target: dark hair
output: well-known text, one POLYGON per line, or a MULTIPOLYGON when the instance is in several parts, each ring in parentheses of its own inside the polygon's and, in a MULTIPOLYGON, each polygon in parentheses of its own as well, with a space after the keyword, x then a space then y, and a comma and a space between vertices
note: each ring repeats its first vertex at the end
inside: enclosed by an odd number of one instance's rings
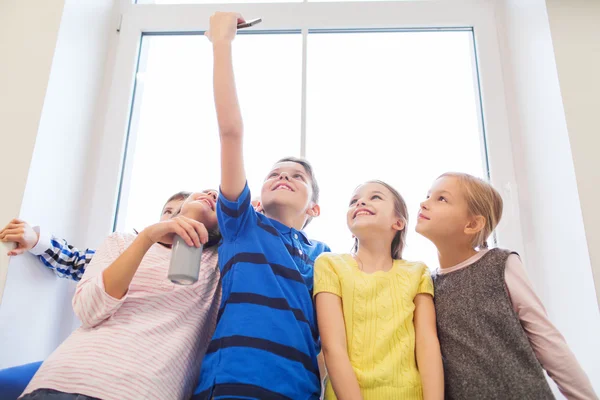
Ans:
MULTIPOLYGON (((398 191, 388 184, 379 180, 372 180, 366 182, 361 185, 372 183, 380 184, 386 188, 391 192, 394 199, 394 208, 397 216, 401 218, 404 222, 404 228, 396 233, 393 239, 391 247, 391 255, 393 259, 402 259, 402 253, 406 245, 406 240, 408 220, 408 210, 405 201, 398 191)), ((353 252, 358 252, 358 240, 355 236, 354 241, 353 252)))
MULTIPOLYGON (((310 182, 312 190, 312 195, 311 202, 318 203, 320 191, 312 166, 308 161, 302 158, 294 157, 286 157, 279 160, 276 164, 286 162, 291 162, 296 163, 302 166, 305 170, 310 179, 310 182)), ((313 218, 312 216, 309 216, 303 228, 309 224, 313 218)))
POLYGON ((192 192, 185 191, 181 191, 179 192, 178 192, 169 197, 169 198, 165 203, 163 207, 168 203, 175 200, 184 200, 188 198, 192 193, 192 192))

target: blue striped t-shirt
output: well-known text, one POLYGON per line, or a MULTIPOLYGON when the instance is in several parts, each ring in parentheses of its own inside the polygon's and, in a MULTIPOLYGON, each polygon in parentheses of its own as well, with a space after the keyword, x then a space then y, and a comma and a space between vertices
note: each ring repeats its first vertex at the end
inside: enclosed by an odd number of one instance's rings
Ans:
POLYGON ((215 333, 203 361, 199 384, 193 399, 318 399, 321 391, 317 358, 321 348, 312 297, 314 260, 323 252, 330 251, 326 244, 309 240, 303 232, 289 227, 256 212, 251 205, 251 195, 247 185, 236 202, 229 201, 220 195, 216 211, 224 243, 219 248, 219 261, 222 283, 222 299, 215 333))

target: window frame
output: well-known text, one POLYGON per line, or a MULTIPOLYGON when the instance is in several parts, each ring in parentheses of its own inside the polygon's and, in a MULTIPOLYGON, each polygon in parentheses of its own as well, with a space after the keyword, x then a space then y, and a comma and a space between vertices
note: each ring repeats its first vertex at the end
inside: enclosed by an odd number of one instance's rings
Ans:
POLYGON ((306 43, 309 32, 315 30, 402 30, 470 28, 473 34, 476 91, 480 94, 479 110, 482 150, 487 156, 485 166, 492 184, 500 191, 505 203, 503 220, 495 233, 500 246, 522 251, 523 243, 514 165, 510 138, 499 47, 493 2, 484 0, 404 1, 269 3, 176 5, 132 4, 126 0, 121 0, 121 20, 115 53, 99 152, 99 159, 89 220, 88 236, 90 240, 99 241, 110 232, 121 227, 116 218, 120 195, 122 202, 127 197, 132 165, 127 164, 127 146, 135 144, 135 120, 131 120, 136 75, 140 54, 142 35, 162 33, 203 33, 207 27, 210 15, 217 11, 236 11, 251 18, 262 17, 263 23, 243 33, 249 34, 270 31, 300 31, 303 36, 303 77, 301 121, 302 140, 300 144, 301 154, 305 156, 306 118, 306 43))

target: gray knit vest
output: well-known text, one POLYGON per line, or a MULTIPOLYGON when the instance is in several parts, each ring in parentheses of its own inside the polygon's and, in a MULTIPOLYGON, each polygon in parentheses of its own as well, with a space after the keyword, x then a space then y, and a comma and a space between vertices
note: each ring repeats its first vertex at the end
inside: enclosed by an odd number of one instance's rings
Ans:
POLYGON ((514 310, 506 289, 504 275, 506 261, 511 252, 499 249, 492 249, 475 263, 460 270, 442 275, 434 275, 435 299, 438 333, 443 359, 446 385, 445 389, 446 399, 459 400, 515 399, 555 399, 544 375, 542 368, 533 351, 526 335, 514 310))

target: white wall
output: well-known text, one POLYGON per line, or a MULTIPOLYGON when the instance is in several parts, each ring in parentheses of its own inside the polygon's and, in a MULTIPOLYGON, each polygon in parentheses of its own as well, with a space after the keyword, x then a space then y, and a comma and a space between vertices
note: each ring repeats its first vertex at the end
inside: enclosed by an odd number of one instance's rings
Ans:
MULTIPOLYGON (((8 18, 14 23, 9 33, 14 45, 10 59, 14 59, 14 79, 18 82, 8 88, 8 95, 28 97, 22 86, 31 79, 28 64, 36 64, 35 60, 23 58, 21 52, 31 58, 31 54, 48 52, 48 58, 52 61, 50 74, 30 84, 40 99, 39 107, 35 109, 27 100, 22 103, 23 112, 19 119, 16 115, 11 130, 17 133, 14 146, 19 149, 30 143, 29 153, 21 152, 13 156, 22 181, 13 181, 3 187, 10 187, 10 208, 0 207, 0 224, 17 215, 43 227, 79 246, 85 245, 82 236, 86 231, 90 200, 88 194, 93 182, 94 146, 99 123, 97 117, 102 106, 98 99, 102 95, 103 81, 111 38, 115 36, 118 19, 111 0, 97 0, 89 1, 68 0, 64 2, 50 1, 29 2, 15 1, 13 7, 20 12, 20 16, 8 18), (59 35, 52 40, 45 25, 52 16, 59 35), (34 139, 35 147, 29 169, 29 161, 34 139), (32 124, 30 120, 39 121, 39 127, 32 124), (32 14, 39 14, 39 19, 32 19, 32 14), (47 93, 39 94, 47 86, 47 93), (27 186, 24 179, 28 171, 27 186)), ((43 359, 70 334, 76 322, 72 312, 71 303, 74 283, 56 277, 33 257, 28 255, 11 260, 0 317, 0 368, 43 359)))
POLYGON ((596 391, 600 394, 600 321, 573 160, 559 83, 545 0, 498 0, 497 16, 511 137, 517 177, 521 218, 525 248, 524 260, 529 274, 553 321, 562 333, 595 386, 596 391))
POLYGON ((600 197, 600 162, 598 161, 600 152, 600 1, 580 0, 548 0, 546 1, 561 91, 575 169, 589 250, 596 286, 597 299, 600 305, 600 207, 598 206, 600 197))
MULTIPOLYGON (((0 1, 0 158, 4 166, 0 171, 0 181, 3 187, 0 202, 0 223, 3 227, 10 219, 18 214, 21 204, 47 86, 63 7, 64 0, 30 1, 0 1)), ((7 269, 8 260, 5 247, 0 246, 0 301, 2 296, 7 269)))

